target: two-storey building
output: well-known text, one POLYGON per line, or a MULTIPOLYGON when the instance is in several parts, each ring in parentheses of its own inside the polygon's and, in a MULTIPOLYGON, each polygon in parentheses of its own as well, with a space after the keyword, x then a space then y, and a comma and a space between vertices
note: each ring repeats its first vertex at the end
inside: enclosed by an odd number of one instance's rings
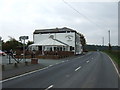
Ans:
POLYGON ((80 34, 75 30, 68 28, 65 27, 63 28, 47 29, 35 30, 33 34, 33 38, 34 44, 30 45, 31 50, 47 51, 68 51, 72 52, 71 51, 75 53, 73 54, 81 54, 83 50, 82 51, 82 46, 80 38, 80 34))

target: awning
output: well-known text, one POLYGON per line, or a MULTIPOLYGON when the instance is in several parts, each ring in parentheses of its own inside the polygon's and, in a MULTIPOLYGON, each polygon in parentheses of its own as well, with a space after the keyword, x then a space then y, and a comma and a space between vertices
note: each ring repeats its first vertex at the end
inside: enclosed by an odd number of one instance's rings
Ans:
POLYGON ((66 46, 68 45, 54 39, 49 38, 49 39, 44 40, 38 43, 32 44, 29 46, 66 46))

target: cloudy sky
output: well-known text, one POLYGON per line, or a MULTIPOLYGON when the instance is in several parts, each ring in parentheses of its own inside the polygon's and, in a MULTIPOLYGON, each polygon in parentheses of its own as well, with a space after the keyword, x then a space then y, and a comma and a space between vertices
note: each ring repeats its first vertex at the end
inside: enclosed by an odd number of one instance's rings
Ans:
POLYGON ((29 40, 33 40, 33 33, 35 29, 45 29, 54 28, 59 27, 57 28, 67 27, 76 30, 84 35, 88 44, 97 44, 101 45, 102 43, 102 37, 104 37, 104 44, 108 46, 108 30, 112 31, 111 32, 111 44, 113 45, 117 45, 118 43, 118 4, 117 0, 106 0, 102 1, 96 0, 70 0, 0 0, 0 35, 4 41, 9 40, 9 36, 13 37, 19 40, 19 37, 25 35, 29 36, 29 40))

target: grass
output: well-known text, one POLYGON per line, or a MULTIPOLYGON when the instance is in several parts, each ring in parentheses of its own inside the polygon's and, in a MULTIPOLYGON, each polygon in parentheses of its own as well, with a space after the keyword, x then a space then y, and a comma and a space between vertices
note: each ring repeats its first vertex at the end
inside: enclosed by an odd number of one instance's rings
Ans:
POLYGON ((118 50, 110 50, 112 51, 107 50, 103 52, 107 53, 112 59, 113 60, 118 64, 119 68, 120 66, 120 51, 118 50))

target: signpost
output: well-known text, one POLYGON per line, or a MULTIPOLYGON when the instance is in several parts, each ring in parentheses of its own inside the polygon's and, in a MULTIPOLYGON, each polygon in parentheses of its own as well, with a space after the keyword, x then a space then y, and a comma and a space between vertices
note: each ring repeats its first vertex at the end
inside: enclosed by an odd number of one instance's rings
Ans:
POLYGON ((22 43, 22 39, 23 41, 23 59, 26 63, 25 56, 25 40, 26 40, 30 37, 26 36, 20 36, 19 39, 22 43))

